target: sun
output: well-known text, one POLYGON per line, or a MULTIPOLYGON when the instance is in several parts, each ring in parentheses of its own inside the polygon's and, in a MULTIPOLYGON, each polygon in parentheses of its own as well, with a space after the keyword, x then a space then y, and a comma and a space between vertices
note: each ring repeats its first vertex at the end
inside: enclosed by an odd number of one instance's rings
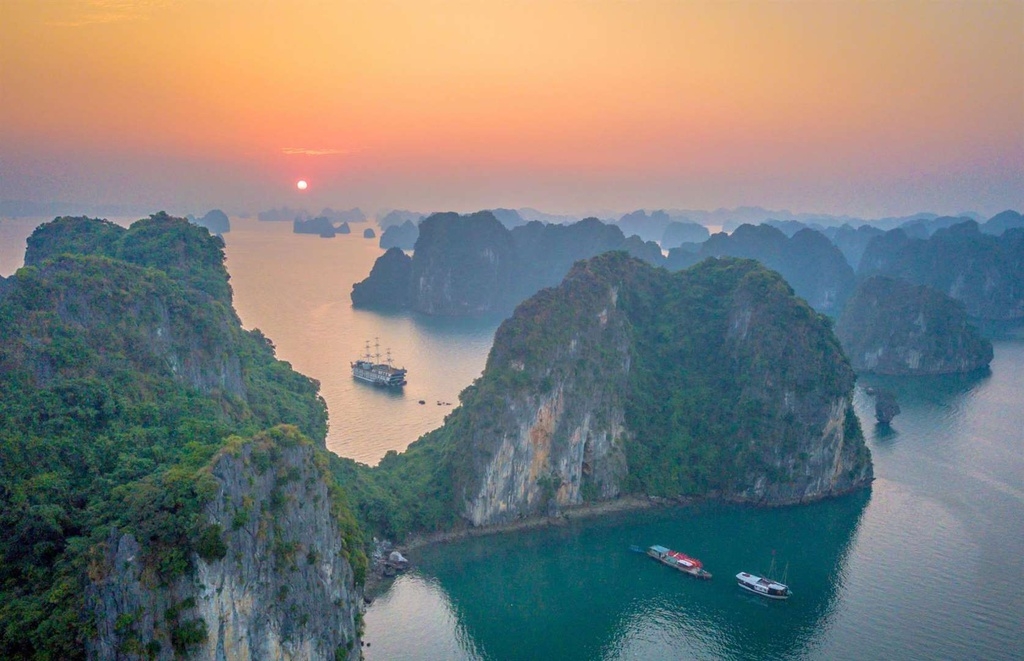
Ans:
POLYGON ((306 190, 308 186, 308 183, 304 180, 299 180, 296 185, 297 189, 300 190, 306 190))

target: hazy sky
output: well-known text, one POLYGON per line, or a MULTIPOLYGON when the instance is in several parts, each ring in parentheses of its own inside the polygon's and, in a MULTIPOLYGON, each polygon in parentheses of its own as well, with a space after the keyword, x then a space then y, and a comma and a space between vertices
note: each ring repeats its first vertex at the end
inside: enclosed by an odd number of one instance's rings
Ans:
POLYGON ((183 212, 219 207, 232 211, 276 206, 453 209, 530 205, 553 211, 750 205, 873 216, 928 210, 944 213, 1024 208, 1024 0, 996 2, 785 2, 406 0, 147 0, 0 0, 0 199, 140 205, 183 212), (301 177, 311 184, 304 194, 294 188, 301 177))

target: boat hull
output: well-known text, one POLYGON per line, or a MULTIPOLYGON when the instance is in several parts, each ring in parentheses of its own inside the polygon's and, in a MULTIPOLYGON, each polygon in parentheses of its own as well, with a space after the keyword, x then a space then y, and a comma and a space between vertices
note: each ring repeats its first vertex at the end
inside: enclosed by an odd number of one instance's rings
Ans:
POLYGON ((742 572, 736 576, 737 584, 739 587, 751 593, 765 598, 777 600, 785 600, 789 598, 790 594, 788 586, 773 580, 742 572))
POLYGON ((689 557, 667 549, 663 553, 652 548, 647 550, 647 555, 663 564, 679 571, 689 576, 703 580, 708 580, 712 578, 712 574, 703 569, 699 561, 689 557))
POLYGON ((399 388, 407 384, 405 377, 407 370, 395 368, 382 364, 373 364, 367 361, 357 361, 351 365, 353 378, 379 387, 399 388))
POLYGON ((759 591, 741 582, 737 582, 738 586, 746 591, 768 599, 781 600, 785 600, 789 598, 789 594, 783 595, 774 595, 762 592, 759 591))

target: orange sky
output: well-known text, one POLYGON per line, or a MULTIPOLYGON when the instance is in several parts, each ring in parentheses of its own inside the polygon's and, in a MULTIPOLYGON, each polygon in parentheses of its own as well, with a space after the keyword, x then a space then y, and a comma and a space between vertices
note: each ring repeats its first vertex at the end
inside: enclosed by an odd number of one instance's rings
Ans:
POLYGON ((804 211, 881 215, 927 210, 947 213, 1024 207, 1024 0, 1001 2, 603 2, 467 0, 287 0, 0 0, 0 198, 138 204, 184 213, 219 206, 231 211, 275 206, 453 209, 531 205, 555 211, 673 207, 706 208, 750 204, 804 211), (310 180, 310 190, 299 195, 293 185, 299 177, 310 180))

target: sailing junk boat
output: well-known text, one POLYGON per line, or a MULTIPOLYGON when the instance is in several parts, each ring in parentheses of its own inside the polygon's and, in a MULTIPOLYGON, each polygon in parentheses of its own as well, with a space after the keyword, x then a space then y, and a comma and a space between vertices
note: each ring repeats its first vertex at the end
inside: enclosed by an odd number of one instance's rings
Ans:
MULTIPOLYGON (((770 599, 783 600, 788 599, 791 594, 788 586, 783 583, 768 577, 762 577, 744 572, 742 572, 736 575, 738 585, 745 590, 770 599)), ((771 566, 769 572, 769 576, 774 575, 775 569, 774 551, 771 566)))
POLYGON ((386 353, 386 360, 382 362, 379 349, 379 341, 375 343, 376 353, 371 355, 369 341, 366 341, 366 353, 364 357, 350 363, 353 377, 377 386, 398 388, 407 384, 406 378, 407 370, 403 368, 397 368, 393 366, 389 348, 386 353))

